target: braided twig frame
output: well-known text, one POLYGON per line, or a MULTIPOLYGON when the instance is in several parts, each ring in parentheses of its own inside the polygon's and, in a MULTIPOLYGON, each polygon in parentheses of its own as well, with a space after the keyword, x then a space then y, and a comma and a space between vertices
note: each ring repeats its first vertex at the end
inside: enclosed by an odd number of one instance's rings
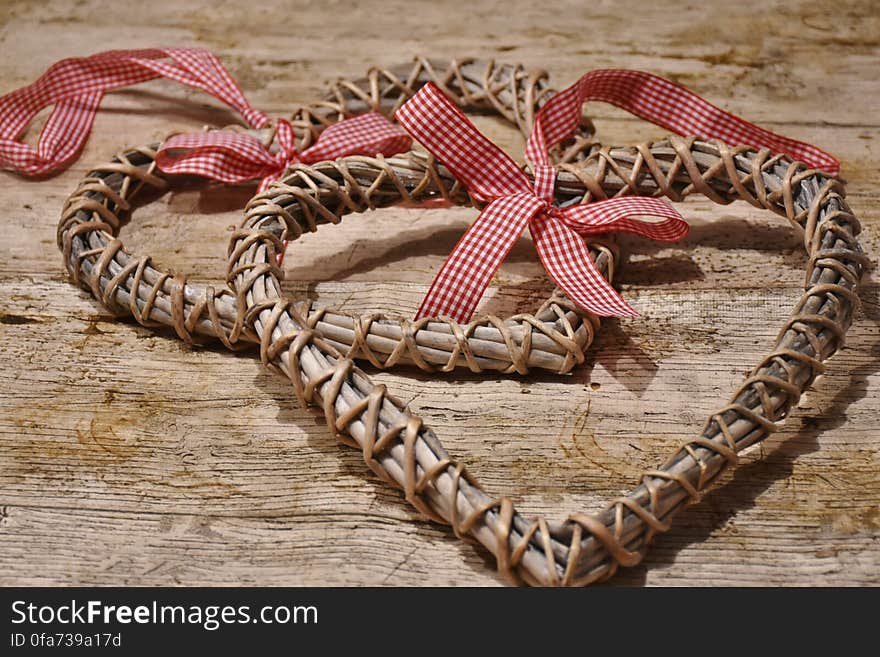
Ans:
MULTIPOLYGON (((144 326, 170 325, 186 343, 195 343, 196 335, 214 337, 232 349, 240 339, 253 343, 257 337, 244 327, 234 298, 228 291, 188 284, 186 275, 165 272, 153 267, 150 257, 137 257, 127 252, 116 235, 134 208, 134 202, 167 190, 173 181, 153 166, 158 144, 121 152, 109 163, 92 170, 65 203, 57 233, 66 268, 76 283, 91 290, 96 299, 115 314, 128 314, 144 326)), ((533 315, 526 313, 503 319, 490 315, 478 317, 464 327, 447 319, 390 320, 376 314, 354 316, 305 303, 298 309, 311 328, 349 356, 366 359, 379 368, 411 363, 427 371, 449 371, 457 367, 524 373, 533 367, 564 373, 581 363, 598 327, 598 319, 576 307, 557 290, 533 315)), ((552 94, 543 71, 527 71, 523 67, 470 60, 454 61, 443 67, 419 57, 413 64, 390 69, 372 69, 364 80, 337 80, 322 102, 299 108, 291 118, 299 149, 307 148, 325 127, 349 115, 375 110, 390 116, 429 80, 437 83, 467 111, 497 112, 527 135, 535 112, 552 94)), ((556 160, 573 161, 583 157, 591 144, 592 125, 585 119, 576 137, 554 152, 556 160)), ((614 275, 614 242, 592 244, 592 255, 600 270, 610 279, 614 275)), ((462 205, 471 201, 459 185, 425 187, 425 191, 440 190, 442 197, 462 205)), ((316 204, 306 227, 314 231, 319 223, 340 219, 316 204)), ((271 144, 272 133, 264 136, 271 144)))
POLYGON ((289 378, 300 401, 322 407, 329 429, 343 442, 362 450, 365 462, 380 478, 404 490, 406 499, 429 519, 450 524, 458 537, 476 539, 495 555, 500 573, 534 585, 584 585, 612 575, 618 567, 640 563, 654 535, 667 530, 675 513, 698 497, 727 468, 736 464, 738 453, 764 439, 789 412, 823 368, 822 362, 840 348, 857 302, 857 288, 866 260, 856 239, 860 226, 845 202, 842 182, 780 155, 691 138, 670 137, 663 141, 622 148, 596 148, 584 161, 558 166, 557 203, 574 203, 623 194, 664 195, 676 201, 697 192, 721 204, 740 199, 788 218, 802 230, 808 259, 805 291, 779 334, 773 349, 752 371, 725 406, 709 417, 701 434, 684 444, 659 468, 644 473, 638 486, 597 515, 576 512, 554 527, 543 518, 528 519, 516 512, 510 499, 485 493, 462 465, 451 458, 433 432, 400 401, 370 379, 315 331, 295 303, 282 297, 275 259, 283 241, 314 227, 316 216, 336 221, 344 213, 415 199, 461 193, 449 173, 430 160, 412 157, 383 159, 353 158, 312 166, 294 166, 286 177, 250 203, 243 226, 230 240, 228 279, 245 314, 242 322, 260 337, 262 361, 289 378))

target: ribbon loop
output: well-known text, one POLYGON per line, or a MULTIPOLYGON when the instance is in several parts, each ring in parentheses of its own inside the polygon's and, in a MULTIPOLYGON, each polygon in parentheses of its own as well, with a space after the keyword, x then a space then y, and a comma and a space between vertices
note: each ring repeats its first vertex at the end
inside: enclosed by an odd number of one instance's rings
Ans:
POLYGON ((468 190, 472 197, 488 203, 492 198, 532 191, 529 179, 512 158, 485 137, 453 102, 433 83, 428 83, 396 112, 396 118, 405 129, 429 151, 437 157, 468 190))
POLYGON ((274 155, 270 153, 260 141, 251 135, 222 131, 214 131, 200 134, 182 134, 173 136, 164 143, 157 154, 156 160, 158 168, 168 174, 185 174, 205 177, 228 184, 236 183, 272 175, 276 172, 281 165, 274 155))

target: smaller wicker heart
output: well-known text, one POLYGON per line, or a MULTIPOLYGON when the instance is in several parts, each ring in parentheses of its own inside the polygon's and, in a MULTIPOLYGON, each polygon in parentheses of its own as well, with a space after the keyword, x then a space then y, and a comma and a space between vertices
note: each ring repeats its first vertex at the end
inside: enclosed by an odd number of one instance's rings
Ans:
MULTIPOLYGON (((114 313, 131 316, 144 326, 171 325, 182 339, 192 344, 200 336, 216 337, 231 349, 241 340, 252 343, 258 338, 241 324, 234 297, 226 291, 187 283, 187 276, 155 269, 150 258, 128 253, 117 235, 136 207, 180 183, 154 166, 158 143, 119 153, 111 162, 93 169, 66 202, 58 229, 58 239, 69 274, 114 313)), ((490 315, 478 317, 465 326, 441 319, 388 320, 377 314, 353 315, 304 303, 298 308, 310 327, 344 353, 385 368, 404 363, 430 371, 467 367, 473 371, 527 372, 532 367, 564 373, 581 362, 599 324, 596 318, 577 308, 557 291, 534 312, 501 319, 490 315)), ((324 128, 344 117, 375 110, 389 117, 428 81, 438 84, 467 111, 496 114, 527 135, 535 112, 554 92, 548 87, 546 72, 525 70, 522 66, 472 60, 453 61, 445 65, 419 58, 412 64, 389 69, 372 69, 364 79, 337 81, 322 101, 299 109, 291 118, 300 150, 306 149, 324 128)), ((398 180, 407 174, 369 165, 364 173, 378 188, 369 193, 356 160, 348 160, 347 179, 338 189, 357 188, 363 197, 337 196, 348 212, 381 201, 386 182, 398 180)), ((452 203, 467 205, 471 201, 461 186, 447 180, 427 181, 409 193, 404 185, 390 193, 392 200, 438 193, 452 203)), ((591 144, 592 125, 585 120, 576 137, 554 152, 555 161, 569 161, 584 157, 591 144)), ((610 279, 613 275, 615 255, 613 242, 591 242, 591 254, 601 272, 610 279)), ((316 203, 305 209, 303 225, 310 231, 326 221, 336 222, 340 213, 316 203)), ((417 177, 435 169, 425 167, 426 160, 414 152, 409 155, 417 177)))

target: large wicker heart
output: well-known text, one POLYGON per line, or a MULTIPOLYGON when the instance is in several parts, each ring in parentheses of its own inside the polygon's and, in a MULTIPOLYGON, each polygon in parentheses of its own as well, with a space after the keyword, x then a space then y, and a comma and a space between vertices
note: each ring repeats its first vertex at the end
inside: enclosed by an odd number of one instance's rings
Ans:
MULTIPOLYGON (((186 275, 156 269, 149 258, 127 252, 117 235, 135 208, 180 183, 155 167, 158 143, 120 152, 110 163, 93 169, 66 202, 57 233, 68 273, 114 313, 130 315, 143 325, 171 325, 182 339, 192 344, 199 336, 216 337, 231 349, 239 339, 254 342, 257 337, 243 325, 235 301, 228 291, 188 284, 186 275)), ((581 310, 557 291, 534 312, 503 318, 488 315, 476 318, 466 326, 440 319, 390 321, 377 314, 353 315, 305 303, 298 309, 310 328, 348 356, 366 359, 378 368, 410 363, 430 372, 465 367, 476 372, 487 370, 524 373, 535 367, 565 374, 582 361, 598 326, 597 318, 581 310)), ((466 59, 441 64, 420 58, 411 64, 388 69, 373 69, 363 80, 337 80, 321 102, 302 107, 291 116, 300 151, 308 147, 323 128, 345 117, 371 110, 390 116, 427 82, 435 82, 466 111, 496 114, 527 135, 536 111, 553 94, 544 71, 529 71, 520 66, 466 59)), ((575 137, 553 152, 555 161, 568 162, 583 158, 591 145, 592 126, 586 119, 575 137)), ((460 185, 426 181, 412 189, 419 198, 438 192, 450 202, 469 205, 470 199, 460 185)), ((603 276, 612 279, 615 256, 613 241, 591 243, 591 254, 603 276)), ((319 223, 336 222, 341 214, 317 203, 303 209, 304 227, 312 231, 319 223)), ((345 185, 336 200, 350 212, 380 201, 384 187, 357 199, 345 194, 345 185)), ((375 181, 389 183, 401 177, 401 170, 377 171, 375 159, 366 172, 375 181)), ((424 169, 425 157, 412 152, 413 176, 434 171, 424 169)), ((350 182, 358 187, 359 163, 348 159, 350 182)), ((410 196, 406 186, 395 189, 391 202, 410 196)))
POLYGON ((808 259, 806 291, 780 332, 774 350, 758 364, 727 405, 710 416, 702 433, 682 446, 660 468, 644 473, 638 486, 598 515, 574 513, 558 526, 519 515, 508 498, 490 496, 450 457, 435 434, 380 385, 376 385, 325 339, 318 336, 296 304, 282 297, 275 260, 281 243, 315 227, 316 216, 334 223, 347 213, 407 201, 454 196, 457 183, 441 165, 412 155, 385 159, 349 158, 310 167, 299 165, 250 202, 242 229, 231 238, 228 282, 237 293, 244 320, 260 336, 262 360, 289 378, 301 402, 322 407, 331 431, 363 452, 365 463, 382 478, 403 489, 407 500, 430 519, 450 524, 457 536, 474 538, 495 554, 500 572, 532 584, 586 584, 611 575, 619 565, 631 566, 641 561, 654 534, 668 530, 673 514, 693 500, 727 467, 736 464, 737 453, 765 438, 788 413, 822 369, 822 362, 840 347, 857 299, 855 290, 865 261, 855 237, 860 227, 843 200, 840 181, 765 150, 673 136, 661 141, 622 148, 595 147, 584 161, 558 166, 556 203, 588 202, 599 195, 665 195, 675 201, 696 192, 722 204, 741 199, 786 217, 802 231, 808 259))

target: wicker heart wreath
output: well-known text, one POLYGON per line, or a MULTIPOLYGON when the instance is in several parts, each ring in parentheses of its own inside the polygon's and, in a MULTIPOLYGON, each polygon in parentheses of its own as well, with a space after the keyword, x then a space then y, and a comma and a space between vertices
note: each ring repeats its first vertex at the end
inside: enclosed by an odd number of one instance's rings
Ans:
MULTIPOLYGON (((556 204, 564 205, 619 195, 668 196, 673 202, 697 192, 721 204, 741 199, 783 216, 802 230, 808 258, 805 292, 781 330, 773 350, 755 368, 726 405, 709 417, 701 434, 683 445, 660 468, 644 473, 638 486, 597 515, 574 513, 559 525, 519 515, 508 498, 496 498, 484 492, 463 465, 450 458, 435 434, 400 402, 355 366, 352 357, 364 357, 379 366, 408 361, 425 368, 467 367, 515 372, 538 366, 564 372, 582 359, 582 350, 592 337, 594 322, 560 296, 550 299, 533 318, 484 319, 472 329, 453 322, 396 323, 380 318, 357 319, 297 304, 282 296, 277 259, 285 243, 322 223, 337 223, 344 215, 403 202, 442 198, 455 203, 470 203, 467 193, 446 169, 427 156, 412 153, 386 158, 353 157, 312 165, 297 165, 249 204, 245 221, 230 243, 228 270, 232 294, 201 290, 151 267, 148 258, 133 258, 114 237, 136 194, 167 189, 169 182, 154 167, 152 147, 130 150, 88 176, 67 205, 58 233, 69 272, 110 308, 130 312, 142 323, 153 321, 173 325, 184 340, 196 333, 215 335, 230 346, 242 335, 260 342, 262 360, 289 378, 301 402, 321 406, 332 434, 362 451, 366 463, 378 476, 403 490, 408 501, 430 519, 449 524, 457 536, 476 540, 495 555, 501 574, 532 584, 584 585, 641 561, 654 535, 668 529, 674 513, 693 500, 737 458, 737 453, 765 438, 786 415, 822 369, 822 362, 840 348, 857 302, 856 288, 866 261, 857 242, 858 223, 844 201, 841 181, 779 154, 690 137, 674 137, 620 149, 578 142, 557 164, 556 204)), ((382 72, 387 85, 339 85, 337 99, 350 113, 353 103, 384 109, 413 93, 426 66, 417 66, 408 80, 382 72)), ((486 109, 490 75, 469 76, 464 66, 453 68, 458 74, 440 80, 466 107, 486 109)), ((502 115, 521 102, 519 68, 506 68, 512 77, 490 94, 496 102, 502 87, 508 94, 502 115)), ((603 274, 613 271, 614 252, 607 249, 591 252, 603 274)), ((322 121, 308 116, 307 130, 322 121)))
MULTIPOLYGON (((244 325, 234 299, 227 291, 188 284, 186 275, 157 271, 147 256, 138 257, 125 251, 117 235, 134 208, 135 195, 141 204, 181 182, 176 176, 169 177, 154 165, 159 143, 119 153, 112 162, 89 173, 65 204, 57 234, 67 270, 77 283, 86 286, 110 311, 129 315, 145 326, 168 325, 188 344, 200 336, 215 337, 231 348, 240 340, 259 341, 244 325)), ((520 314, 504 319, 489 315, 473 319, 466 327, 437 317, 420 320, 389 320, 378 314, 350 315, 304 302, 297 308, 311 329, 348 357, 363 358, 380 368, 409 363, 431 372, 465 366, 476 372, 487 370, 527 373, 531 367, 565 373, 584 361, 584 352, 591 344, 599 322, 556 291, 534 314, 520 314)), ((337 81, 321 102, 299 108, 291 118, 301 149, 310 145, 324 128, 349 115, 375 111, 390 116, 428 81, 438 85, 467 111, 495 113, 527 135, 536 111, 552 93, 543 71, 528 71, 524 67, 463 59, 443 64, 419 58, 411 65, 371 70, 366 79, 337 81)), ((387 168, 373 159, 346 158, 344 176, 364 194, 346 194, 344 185, 338 200, 352 213, 375 204, 382 192, 368 193, 369 185, 360 186, 362 168, 369 178, 397 186, 393 200, 428 197, 436 193, 456 204, 470 203, 464 188, 419 178, 434 175, 432 159, 414 151, 405 156, 412 166, 395 159, 396 168, 387 168), (407 184, 395 184, 408 165, 412 173, 407 184)), ((554 152, 556 161, 567 162, 584 156, 591 145, 592 125, 585 120, 576 137, 554 152)), ((600 271, 611 281, 616 253, 613 241, 591 241, 591 255, 600 271)), ((343 210, 335 213, 317 202, 307 212, 310 231, 320 223, 338 222, 343 210)))

